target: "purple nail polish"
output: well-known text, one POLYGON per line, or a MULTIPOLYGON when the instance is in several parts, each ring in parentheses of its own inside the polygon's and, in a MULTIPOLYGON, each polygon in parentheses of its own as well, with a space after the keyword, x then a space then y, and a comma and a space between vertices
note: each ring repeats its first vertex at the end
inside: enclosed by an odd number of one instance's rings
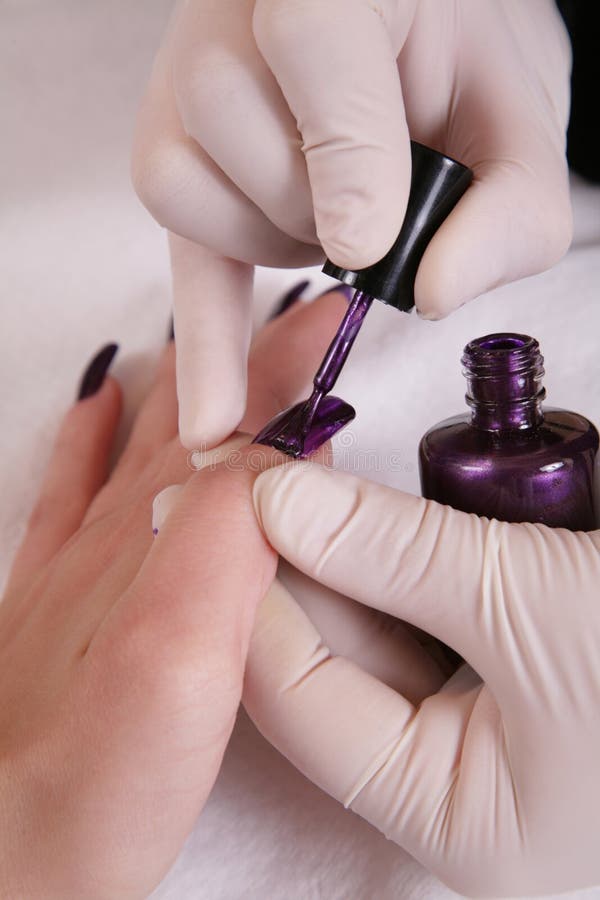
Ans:
POLYGON ((301 296, 310 284, 310 280, 302 280, 290 288, 279 300, 269 317, 269 321, 277 317, 282 314, 298 301, 301 296))
POLYGON ((551 526, 587 531, 595 528, 593 485, 595 461, 599 444, 598 432, 592 423, 579 414, 559 409, 543 409, 543 358, 537 341, 527 335, 504 333, 490 335, 471 341, 464 349, 462 361, 468 387, 466 398, 472 412, 448 419, 431 428, 422 438, 419 450, 422 495, 467 512, 512 522, 539 522, 551 526))
POLYGON ((174 327, 174 318, 172 314, 170 318, 168 337, 169 342, 174 340, 175 338, 174 327))
POLYGON ((82 400, 94 395, 99 390, 103 383, 107 372, 118 349, 118 344, 111 343, 104 346, 94 357, 86 369, 81 380, 77 399, 82 400))
POLYGON ((153 535, 155 536, 159 533, 159 529, 157 528, 153 528, 152 531, 153 535))
POLYGON ((291 408, 270 421, 252 443, 268 444, 295 458, 302 458, 309 455, 356 416, 351 406, 338 398, 326 396, 335 384, 372 302, 373 298, 357 290, 352 300, 313 380, 314 391, 307 400, 291 408))
POLYGON ((304 458, 309 456, 355 418, 355 410, 341 399, 334 396, 324 396, 311 410, 310 401, 303 401, 279 414, 258 434, 253 443, 265 444, 280 450, 293 458, 304 458))

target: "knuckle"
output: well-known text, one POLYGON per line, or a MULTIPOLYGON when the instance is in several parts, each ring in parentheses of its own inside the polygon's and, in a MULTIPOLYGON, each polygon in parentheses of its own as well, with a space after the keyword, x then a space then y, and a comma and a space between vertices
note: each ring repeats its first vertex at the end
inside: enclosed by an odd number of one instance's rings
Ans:
POLYGON ((568 196, 554 201, 544 217, 544 233, 547 264, 552 265, 563 257, 567 251, 571 243, 573 235, 573 219, 570 201, 568 196))
POLYGON ((221 642, 210 643, 192 628, 166 639, 164 633, 142 615, 136 623, 131 623, 121 631, 113 646, 115 666, 110 669, 120 684, 134 682, 139 695, 158 708, 167 708, 175 712, 193 708, 200 704, 226 706, 236 706, 241 695, 243 679, 242 653, 240 647, 221 642))
POLYGON ((205 649, 200 655, 195 646, 191 653, 179 647, 177 654, 159 655, 157 664, 147 669, 146 675, 153 695, 164 700, 174 706, 187 706, 201 700, 223 703, 236 703, 241 695, 242 684, 241 667, 225 653, 205 649))
POLYGON ((60 507, 59 498, 48 492, 41 495, 33 508, 28 521, 27 530, 27 534, 32 534, 45 527, 55 516, 57 511, 60 507))
POLYGON ((296 44, 301 36, 299 32, 306 29, 314 35, 314 29, 322 28, 324 11, 322 0, 257 0, 253 17, 253 31, 259 45, 285 45, 289 42, 296 44))
MULTIPOLYGON (((389 250, 401 227, 401 218, 394 203, 381 204, 381 193, 375 183, 360 185, 358 181, 350 185, 342 183, 338 176, 334 194, 330 186, 331 182, 321 190, 315 192, 315 215, 319 239, 329 257, 335 264, 351 268, 363 268, 379 261, 389 250)), ((369 148, 362 146, 361 151, 369 159, 369 148)), ((330 161, 335 164, 338 151, 334 150, 330 161)), ((402 207, 402 197, 398 196, 398 208, 402 207)), ((396 191, 390 190, 390 195, 396 196, 396 191)), ((358 142, 353 146, 360 147, 358 142)))
POLYGON ((186 130, 197 137, 203 121, 211 121, 215 114, 222 115, 222 111, 230 106, 231 99, 238 91, 243 72, 239 61, 234 57, 223 53, 219 47, 204 49, 200 55, 192 48, 181 55, 177 61, 174 74, 176 82, 177 104, 186 130))
POLYGON ((450 861, 447 857, 437 865, 432 866, 433 872, 437 869, 438 877, 451 889, 463 897, 492 898, 519 895, 526 889, 527 873, 523 873, 524 878, 519 875, 518 859, 509 854, 502 857, 498 855, 494 848, 480 847, 477 866, 473 867, 471 858, 465 859, 461 854, 457 859, 450 861))
MULTIPOLYGON (((530 255, 529 274, 551 267, 566 253, 571 243, 573 232, 573 217, 567 173, 559 172, 552 166, 552 175, 546 174, 538 179, 533 170, 526 170, 529 177, 529 189, 523 193, 524 199, 521 215, 527 236, 525 244, 530 255)), ((515 224, 518 230, 518 213, 515 212, 515 224)))
POLYGON ((329 215, 323 216, 317 212, 317 232, 321 243, 333 263, 340 266, 355 269, 360 269, 373 264, 383 257, 388 247, 376 230, 372 230, 362 224, 365 217, 360 215, 345 220, 335 219, 329 215))
POLYGON ((132 179, 135 191, 143 204, 157 221, 164 227, 168 227, 172 216, 173 200, 189 181, 189 149, 176 141, 164 138, 155 140, 149 145, 136 147, 132 162, 132 179))

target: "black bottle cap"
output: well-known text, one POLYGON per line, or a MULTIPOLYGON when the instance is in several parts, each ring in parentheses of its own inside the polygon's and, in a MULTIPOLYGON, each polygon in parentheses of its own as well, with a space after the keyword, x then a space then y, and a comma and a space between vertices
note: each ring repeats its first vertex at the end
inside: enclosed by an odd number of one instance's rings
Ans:
POLYGON ((336 266, 328 259, 323 267, 323 272, 376 298, 403 311, 409 311, 414 305, 414 283, 419 263, 432 236, 455 206, 468 187, 473 177, 472 170, 458 162, 417 142, 411 141, 412 169, 411 186, 407 209, 401 230, 393 245, 383 258, 371 266, 357 270, 349 270, 336 266))

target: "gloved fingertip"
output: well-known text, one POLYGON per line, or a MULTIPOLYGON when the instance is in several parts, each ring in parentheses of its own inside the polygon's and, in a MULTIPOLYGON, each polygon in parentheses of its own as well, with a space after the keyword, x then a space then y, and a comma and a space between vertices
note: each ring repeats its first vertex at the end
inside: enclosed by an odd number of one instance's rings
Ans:
POLYGON ((261 521, 262 503, 267 493, 271 491, 281 477, 281 473, 287 466, 285 466, 268 469, 260 473, 254 481, 252 492, 253 503, 257 516, 261 521))
POLYGON ((177 498, 183 489, 183 485, 175 484, 165 488, 158 494, 154 497, 152 508, 152 527, 153 535, 156 537, 163 526, 176 501, 177 498))
POLYGON ((469 301, 495 286, 492 282, 492 272, 484 266, 478 267, 474 260, 466 261, 458 249, 449 259, 450 249, 440 244, 436 245, 432 244, 425 254, 415 280, 415 304, 418 316, 425 321, 438 321, 446 317, 469 301), (470 270, 465 275, 465 269, 470 270))
POLYGON ((232 389, 227 391, 224 385, 221 391, 215 390, 208 396, 199 399, 193 410, 188 410, 180 407, 179 422, 179 434, 182 445, 189 451, 212 449, 231 435, 239 425, 243 417, 246 403, 245 384, 243 390, 232 389))
POLYGON ((291 461, 282 466, 266 469, 255 479, 252 491, 253 502, 256 515, 261 528, 265 531, 265 516, 268 507, 278 503, 278 496, 287 496, 287 487, 299 470, 305 470, 312 467, 313 463, 305 461, 291 461))
POLYGON ((320 240, 328 259, 336 266, 349 269, 361 269, 374 264, 382 258, 391 246, 398 232, 379 234, 363 222, 348 221, 340 225, 334 230, 329 230, 324 234, 320 233, 320 240))
POLYGON ((444 315, 439 313, 436 309, 425 309, 425 310, 417 308, 416 310, 418 317, 424 321, 431 322, 438 321, 445 317, 444 315))
POLYGON ((334 265, 351 269, 364 268, 377 262, 387 253, 398 235, 401 227, 406 206, 406 198, 398 197, 398 204, 390 204, 389 198, 359 196, 347 198, 336 196, 326 205, 315 211, 319 239, 328 258, 334 265))

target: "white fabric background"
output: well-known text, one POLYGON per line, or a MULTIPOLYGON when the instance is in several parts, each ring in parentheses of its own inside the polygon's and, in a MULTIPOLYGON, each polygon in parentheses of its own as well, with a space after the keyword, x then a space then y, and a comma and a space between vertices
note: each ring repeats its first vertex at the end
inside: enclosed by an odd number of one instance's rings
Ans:
MULTIPOLYGON (((168 266, 164 236, 137 202, 128 181, 129 149, 134 111, 172 0, 147 0, 139 5, 109 0, 0 0, 1 133, 0 168, 0 279, 2 350, 0 357, 0 456, 3 476, 0 509, 0 580, 2 584, 34 497, 60 415, 72 399, 82 369, 102 343, 116 338, 122 347, 113 370, 125 387, 129 418, 148 385, 153 364, 165 338, 170 308, 168 266)), ((600 393, 597 388, 600 263, 600 190, 574 180, 577 233, 571 253, 553 271, 494 292, 440 323, 430 324, 375 303, 339 387, 339 394, 355 404, 359 417, 342 441, 341 463, 352 468, 358 451, 375 451, 369 476, 417 492, 416 449, 419 436, 432 423, 462 409, 464 388, 458 361, 466 340, 497 329, 532 332, 541 342, 547 365, 546 383, 550 404, 575 409, 600 423, 600 393), (393 413, 383 415, 392 398, 393 413)), ((242 713, 213 794, 174 869, 152 896, 161 900, 255 900, 382 900, 456 897, 395 846, 311 785, 259 736, 242 713)), ((298 273, 265 271, 258 273, 256 317, 259 322, 284 286, 297 281, 298 273)), ((573 900, 600 898, 599 888, 565 895, 573 900)), ((329 280, 314 272, 313 295, 329 280)))

